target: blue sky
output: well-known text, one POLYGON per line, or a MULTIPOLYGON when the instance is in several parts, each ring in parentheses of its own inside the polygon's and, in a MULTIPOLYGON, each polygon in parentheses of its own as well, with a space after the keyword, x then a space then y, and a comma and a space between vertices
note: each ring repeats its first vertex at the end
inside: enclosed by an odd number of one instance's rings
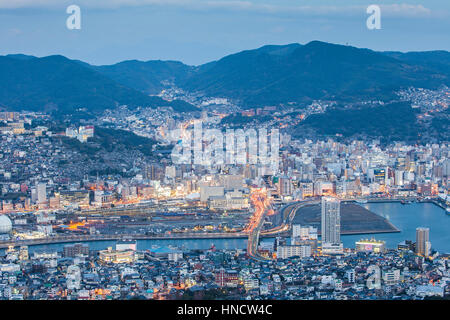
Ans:
POLYGON ((417 51, 442 49, 450 51, 450 0, 371 0, 170 0, 0 0, 0 54, 21 53, 43 56, 54 54, 61 54, 74 59, 80 59, 93 64, 108 64, 128 59, 148 60, 152 59, 177 60, 196 65, 220 58, 228 54, 269 44, 306 43, 313 40, 318 40, 380 50, 417 51), (381 8, 381 30, 367 30, 366 25, 366 7, 371 4, 378 4, 381 8), (80 5, 81 11, 81 30, 67 30, 66 25, 66 7, 72 4, 80 5))

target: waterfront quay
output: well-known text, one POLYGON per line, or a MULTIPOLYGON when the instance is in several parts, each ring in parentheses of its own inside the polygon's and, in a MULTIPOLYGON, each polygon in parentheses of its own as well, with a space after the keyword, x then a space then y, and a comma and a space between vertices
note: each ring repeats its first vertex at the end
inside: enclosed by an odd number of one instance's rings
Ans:
POLYGON ((243 238, 247 238, 249 234, 243 233, 193 233, 191 234, 184 233, 180 234, 160 235, 147 235, 125 234, 116 234, 94 235, 84 235, 62 236, 46 238, 33 239, 27 240, 5 241, 0 241, 0 248, 8 248, 11 246, 18 246, 27 245, 25 246, 40 245, 62 243, 85 242, 119 240, 127 239, 138 240, 172 240, 195 239, 220 239, 243 238))
MULTIPOLYGON (((130 233, 108 234, 79 234, 59 235, 35 239, 0 241, 0 248, 4 249, 13 246, 18 246, 25 245, 29 246, 62 243, 83 242, 115 240, 119 241, 123 239, 144 240, 173 240, 196 239, 233 239, 248 238, 251 233, 245 230, 238 232, 177 232, 158 234, 144 234, 130 233)), ((302 213, 302 209, 317 205, 321 202, 316 199, 308 199, 310 200, 299 201, 282 206, 275 215, 265 218, 273 222, 268 229, 261 224, 258 229, 258 238, 269 238, 278 236, 289 237, 293 223, 298 223, 298 219, 302 213)), ((342 235, 374 234, 383 233, 401 232, 399 229, 384 219, 391 227, 386 229, 376 229, 342 230, 342 235)), ((380 203, 413 201, 417 201, 417 198, 368 198, 367 203, 380 203)), ((346 199, 342 201, 343 205, 351 203, 356 203, 357 199, 346 199)), ((420 202, 432 203, 437 205, 439 201, 427 199, 420 202)), ((94 211, 97 214, 102 211, 94 211)), ((107 216, 111 216, 109 210, 107 216)), ((127 211, 120 211, 126 214, 127 211)), ((372 216, 374 214, 368 211, 372 216)))

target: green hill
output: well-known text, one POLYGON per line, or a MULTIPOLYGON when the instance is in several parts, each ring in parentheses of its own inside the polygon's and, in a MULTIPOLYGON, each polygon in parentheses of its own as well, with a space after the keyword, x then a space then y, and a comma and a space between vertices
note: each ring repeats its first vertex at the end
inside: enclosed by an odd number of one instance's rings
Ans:
POLYGON ((76 61, 70 60, 62 56, 50 56, 42 58, 36 58, 20 56, 0 56, 0 107, 9 110, 27 110, 66 113, 70 113, 79 108, 85 108, 94 112, 126 104, 131 107, 143 106, 148 107, 171 106, 178 111, 191 111, 197 108, 183 101, 168 102, 158 97, 150 96, 112 80, 106 76, 76 61))

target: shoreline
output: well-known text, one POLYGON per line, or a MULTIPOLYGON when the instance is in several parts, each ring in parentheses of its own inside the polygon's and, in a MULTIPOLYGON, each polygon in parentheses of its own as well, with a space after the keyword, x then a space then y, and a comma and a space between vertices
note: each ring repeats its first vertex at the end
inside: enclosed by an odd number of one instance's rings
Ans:
MULTIPOLYGON (((376 213, 353 201, 342 201, 341 212, 341 235, 373 234, 388 233, 398 233, 402 231, 394 225, 394 224, 384 217, 376 213)), ((321 235, 321 221, 320 205, 316 204, 314 205, 299 207, 296 211, 293 219, 292 224, 311 225, 318 229, 318 235, 321 235)))
MULTIPOLYGON (((367 199, 367 203, 396 203, 404 201, 409 201, 414 200, 414 202, 407 204, 420 203, 431 203, 439 207, 444 210, 448 215, 447 209, 448 208, 446 205, 435 199, 427 199, 419 200, 416 198, 393 199, 383 199, 383 198, 379 200, 377 199, 367 199)), ((360 203, 356 200, 342 200, 342 202, 351 203, 364 204, 366 203, 360 203)))
MULTIPOLYGON (((242 235, 243 236, 230 235, 224 236, 224 235, 215 237, 211 235, 207 237, 198 236, 200 238, 180 237, 167 238, 137 235, 133 237, 136 240, 156 240, 160 241, 171 240, 199 240, 212 239, 244 239, 248 236, 242 235)), ((388 220, 374 212, 370 211, 374 214, 384 219, 385 221, 393 230, 386 229, 374 230, 362 230, 342 231, 340 235, 346 236, 357 235, 393 234, 403 232, 399 229, 388 220)), ((21 246, 19 245, 38 246, 52 244, 58 244, 84 242, 113 241, 117 241, 121 239, 114 239, 109 238, 105 239, 81 239, 71 240, 55 241, 55 242, 42 239, 44 241, 35 241, 38 243, 24 243, 19 242, 13 243, 9 241, 8 245, 21 246)), ((397 199, 382 199, 378 200, 367 200, 371 203, 397 203, 402 200, 397 199)), ((427 200, 419 201, 416 203, 432 203, 445 211, 445 209, 435 201, 429 199, 427 200)), ((274 238, 274 236, 261 234, 261 238, 269 239, 270 238, 274 238)), ((349 200, 347 201, 343 200, 343 202, 352 203, 359 205, 362 205, 353 200, 349 200)), ((0 245, 0 250, 8 248, 5 242, 0 245)), ((320 229, 318 233, 320 236, 320 229)))

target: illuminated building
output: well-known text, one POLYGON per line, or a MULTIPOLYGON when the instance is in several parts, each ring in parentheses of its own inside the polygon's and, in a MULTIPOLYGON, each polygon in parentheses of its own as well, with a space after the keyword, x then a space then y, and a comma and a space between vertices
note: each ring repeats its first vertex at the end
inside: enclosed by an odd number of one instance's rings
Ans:
POLYGON ((130 263, 134 262, 135 254, 136 253, 132 250, 128 250, 120 251, 114 250, 110 247, 106 250, 100 251, 99 254, 99 258, 101 262, 106 263, 130 263))
POLYGON ((429 240, 429 228, 420 227, 416 229, 416 245, 415 249, 417 254, 421 255, 426 257, 430 255, 431 251, 431 243, 429 240))
POLYGON ((155 165, 153 164, 149 165, 151 166, 146 166, 146 176, 145 174, 146 179, 152 180, 156 180, 157 178, 157 169, 155 165))
POLYGON ((359 252, 370 252, 381 253, 385 252, 385 241, 378 241, 374 239, 365 239, 363 240, 357 241, 355 244, 356 250, 359 252))
POLYGON ((396 269, 389 271, 383 271, 382 277, 386 285, 393 285, 397 284, 400 280, 400 270, 396 269))
POLYGON ((285 246, 278 246, 277 249, 277 258, 280 259, 284 259, 296 256, 303 258, 304 257, 310 257, 311 255, 312 249, 311 251, 311 246, 307 245, 287 245, 285 246))
POLYGON ((55 196, 49 198, 49 207, 52 209, 58 209, 60 206, 60 199, 59 194, 55 194, 55 196))
POLYGON ((348 282, 350 283, 354 283, 355 281, 355 271, 354 269, 350 269, 345 272, 345 276, 348 282))
POLYGON ((244 280, 244 286, 247 291, 254 289, 258 289, 259 287, 259 280, 257 278, 251 277, 246 277, 244 280))
POLYGON ((415 243, 410 240, 405 240, 398 244, 397 249, 397 250, 402 251, 415 251, 415 243))
POLYGON ((73 128, 72 127, 66 128, 65 135, 68 137, 72 138, 76 138, 81 142, 86 142, 88 138, 90 138, 94 136, 94 127, 92 126, 80 126, 79 129, 73 128))
POLYGON ((220 271, 215 273, 215 282, 218 286, 223 287, 235 287, 240 283, 239 279, 238 272, 234 270, 227 270, 221 269, 220 271))
POLYGON ((17 112, 0 112, 0 120, 11 121, 13 121, 19 118, 19 113, 17 112))
POLYGON ((322 252, 324 254, 335 254, 342 253, 343 249, 343 246, 340 240, 340 200, 335 198, 329 197, 322 197, 321 210, 321 230, 322 252))
POLYGON ((317 238, 317 228, 310 226, 293 225, 292 228, 292 239, 299 238, 302 240, 307 240, 311 239, 316 240, 317 238))
POLYGON ((2 212, 7 213, 5 212, 10 212, 14 210, 14 206, 12 202, 8 201, 3 201, 1 202, 2 206, 2 212))
POLYGON ((314 195, 322 196, 323 195, 332 195, 333 193, 334 186, 332 182, 326 181, 321 181, 314 183, 314 195))
POLYGON ((242 193, 238 192, 230 192, 223 196, 211 196, 208 202, 209 209, 222 210, 241 210, 249 207, 248 199, 243 197, 242 198, 242 193))
POLYGON ((321 238, 322 242, 335 243, 340 243, 340 202, 338 199, 330 197, 323 197, 321 204, 321 238))
POLYGON ((322 241, 322 254, 326 254, 324 255, 331 254, 339 254, 343 253, 343 244, 341 243, 331 243, 327 242, 323 243, 322 241))
POLYGON ((380 184, 385 184, 386 179, 387 177, 387 173, 385 168, 377 168, 373 170, 374 176, 375 183, 376 182, 380 184))
POLYGON ((70 265, 67 269, 66 279, 66 283, 67 289, 72 290, 76 290, 80 289, 81 277, 81 273, 80 268, 76 265, 70 265))
POLYGON ((103 206, 107 206, 111 204, 113 200, 113 194, 109 192, 105 192, 102 190, 95 190, 94 197, 94 205, 102 207, 103 206))
POLYGON ((395 185, 399 186, 403 186, 404 182, 403 178, 404 172, 401 170, 395 170, 395 185))
POLYGON ((19 260, 24 261, 28 260, 29 258, 28 246, 21 246, 19 252, 19 260))
POLYGON ((299 187, 301 189, 303 198, 308 197, 312 197, 314 194, 314 186, 313 182, 300 182, 299 187))
POLYGON ((38 252, 36 250, 33 254, 33 259, 36 260, 54 259, 57 259, 58 257, 58 252, 56 251, 42 251, 38 252))
POLYGON ((89 192, 86 190, 79 190, 75 191, 61 191, 60 194, 60 204, 65 207, 70 206, 77 205, 81 208, 88 208, 89 206, 89 192))

